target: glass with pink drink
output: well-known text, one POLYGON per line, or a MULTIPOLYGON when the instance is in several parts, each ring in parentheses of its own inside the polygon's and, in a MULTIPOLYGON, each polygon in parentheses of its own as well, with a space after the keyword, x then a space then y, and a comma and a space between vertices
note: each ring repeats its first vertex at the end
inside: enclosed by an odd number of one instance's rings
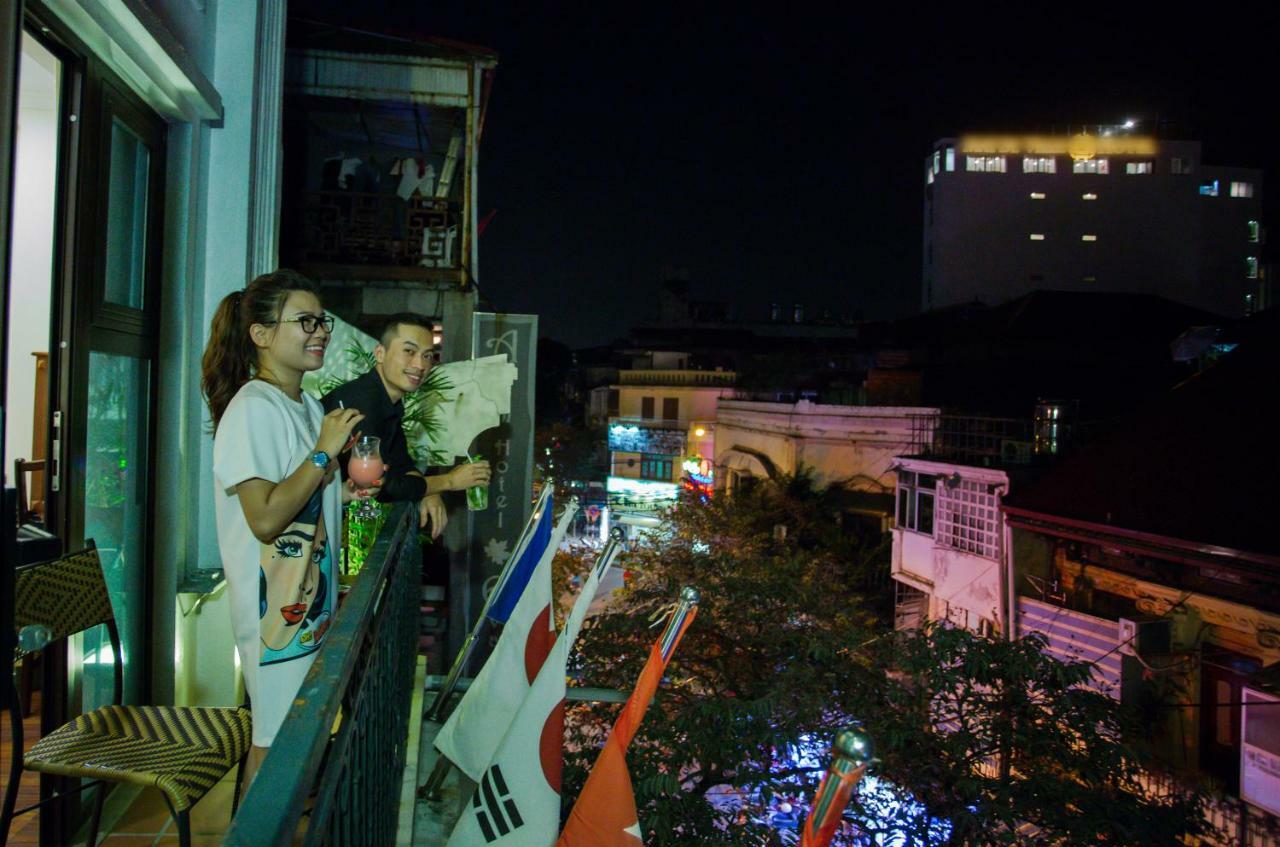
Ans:
MULTIPOLYGON (((380 453, 380 439, 372 436, 362 436, 356 440, 352 448, 352 455, 347 466, 347 476, 357 487, 367 488, 382 478, 385 468, 380 453)), ((380 514, 379 508, 371 498, 362 502, 355 512, 355 516, 362 519, 374 519, 380 514)))

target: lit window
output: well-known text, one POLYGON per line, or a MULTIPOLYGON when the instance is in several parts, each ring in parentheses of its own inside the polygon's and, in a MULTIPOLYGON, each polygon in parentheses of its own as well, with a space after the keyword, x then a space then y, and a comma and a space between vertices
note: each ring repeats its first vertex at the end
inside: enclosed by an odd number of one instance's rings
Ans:
POLYGON ((1255 312, 1254 305, 1254 294, 1245 294, 1245 315, 1251 315, 1255 312))
POLYGON ((1249 235, 1248 240, 1251 243, 1260 243, 1261 237, 1261 231, 1259 222, 1255 220, 1250 220, 1248 223, 1248 231, 1249 235))
POLYGON ((1085 242, 1096 242, 1098 237, 1094 234, 1086 234, 1081 236, 1081 240, 1085 242))
POLYGON ((1090 192, 1082 194, 1082 200, 1089 201, 1093 201, 1098 199, 1098 194, 1090 192))
POLYGON ((993 485, 956 479, 952 477, 937 488, 936 539, 940 545, 994 560, 998 559, 998 504, 993 485))
POLYGON ((642 455, 640 466, 640 478, 650 480, 671 481, 673 476, 673 462, 672 457, 663 455, 646 453, 642 455))
POLYGON ((1251 198, 1254 196, 1254 185, 1250 182, 1242 182, 1232 181, 1230 184, 1230 197, 1251 198))
POLYGON ((1041 192, 1030 192, 1030 199, 1037 200, 1041 200, 1045 199, 1046 195, 1041 192))
POLYGON ((1037 157, 1025 156, 1023 162, 1023 169, 1024 173, 1056 173, 1056 159, 1052 157, 1037 157))
POLYGON ((951 172, 955 170, 955 151, 953 147, 945 148, 945 169, 947 172, 951 172))
POLYGON ((1219 196, 1219 184, 1218 180, 1211 180, 1200 183, 1199 194, 1205 196, 1215 197, 1219 196))
POLYGON ((931 168, 926 168, 926 183, 931 185, 934 181, 935 177, 935 171, 931 168))
POLYGON ((1259 262, 1257 257, 1251 256, 1246 258, 1246 277, 1249 279, 1257 279, 1259 275, 1259 262))
POLYGON ((1088 283, 1092 283, 1096 282, 1096 276, 1088 275, 1082 277, 1082 281, 1088 283))
POLYGON ((932 162, 932 169, 935 174, 941 171, 941 151, 936 149, 933 153, 932 162))
POLYGON ((936 483, 935 476, 900 470, 898 476, 896 526, 932 536, 934 523, 934 502, 936 483))
POLYGON ((1170 172, 1173 174, 1188 174, 1192 173, 1192 163, 1190 159, 1182 157, 1172 157, 1170 160, 1170 172))
POLYGON ((1149 174, 1153 173, 1153 163, 1149 161, 1144 162, 1132 162, 1126 163, 1126 174, 1149 174))
POLYGON ((966 156, 966 170, 973 172, 997 172, 1001 173, 1006 172, 1006 158, 1002 156, 966 156))
POLYGON ((1031 241, 1044 241, 1046 236, 1042 233, 1031 233, 1029 237, 1031 241))
POLYGON ((1091 158, 1093 159, 1077 160, 1073 161, 1073 173, 1080 174, 1102 174, 1104 175, 1109 173, 1109 160, 1104 158, 1091 158))

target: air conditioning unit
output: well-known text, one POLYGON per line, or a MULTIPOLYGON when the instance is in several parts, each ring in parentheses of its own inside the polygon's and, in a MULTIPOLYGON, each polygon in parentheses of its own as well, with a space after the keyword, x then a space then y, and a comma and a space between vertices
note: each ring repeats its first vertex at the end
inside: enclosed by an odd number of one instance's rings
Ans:
POLYGON ((1033 454, 1033 442, 1007 439, 1001 441, 1001 461, 1006 464, 1030 464, 1033 454))
POLYGON ((1137 656, 1147 656, 1167 654, 1171 651, 1172 639, 1172 621, 1167 618, 1135 619, 1120 618, 1119 623, 1119 645, 1116 651, 1122 655, 1137 656))

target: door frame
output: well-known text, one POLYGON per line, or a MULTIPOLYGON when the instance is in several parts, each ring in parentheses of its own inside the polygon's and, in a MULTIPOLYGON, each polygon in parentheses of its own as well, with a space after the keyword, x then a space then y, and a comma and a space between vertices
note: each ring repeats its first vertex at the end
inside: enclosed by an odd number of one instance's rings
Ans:
MULTIPOLYGON (((81 547, 85 526, 86 449, 89 411, 88 384, 90 353, 96 351, 141 358, 149 363, 146 458, 149 478, 154 475, 157 440, 160 284, 162 274, 167 125, 82 42, 37 0, 28 0, 18 23, 18 58, 23 30, 55 54, 62 63, 61 127, 55 207, 52 308, 50 334, 50 420, 47 432, 48 457, 58 463, 59 491, 52 491, 52 473, 46 474, 46 527, 61 538, 65 550, 81 547), (149 146, 144 296, 142 312, 104 303, 106 225, 111 125, 118 116, 149 146), (53 426, 55 412, 61 412, 61 431, 53 426)), ((46 654, 42 684, 41 735, 54 731, 70 718, 67 651, 57 650, 46 654)), ((143 632, 150 632, 155 607, 154 546, 155 486, 149 479, 143 508, 148 522, 147 542, 141 548, 143 632)), ((40 837, 43 844, 69 843, 78 819, 69 800, 40 807, 40 837)), ((151 640, 145 634, 130 659, 139 669, 139 700, 149 702, 153 685, 151 640)), ((41 775, 41 798, 69 787, 69 781, 41 775)), ((5 228, 5 283, 8 288, 8 227, 5 228)))

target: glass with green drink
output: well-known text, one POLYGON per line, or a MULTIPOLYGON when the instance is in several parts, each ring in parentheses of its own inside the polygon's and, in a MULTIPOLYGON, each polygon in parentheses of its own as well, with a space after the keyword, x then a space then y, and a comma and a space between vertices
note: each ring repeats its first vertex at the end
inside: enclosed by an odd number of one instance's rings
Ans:
MULTIPOLYGON (((475 511, 486 510, 488 507, 488 484, 471 486, 466 489, 466 498, 468 510, 475 511)), ((482 456, 478 455, 473 456, 469 454, 465 457, 467 462, 474 462, 482 460, 482 456)))

